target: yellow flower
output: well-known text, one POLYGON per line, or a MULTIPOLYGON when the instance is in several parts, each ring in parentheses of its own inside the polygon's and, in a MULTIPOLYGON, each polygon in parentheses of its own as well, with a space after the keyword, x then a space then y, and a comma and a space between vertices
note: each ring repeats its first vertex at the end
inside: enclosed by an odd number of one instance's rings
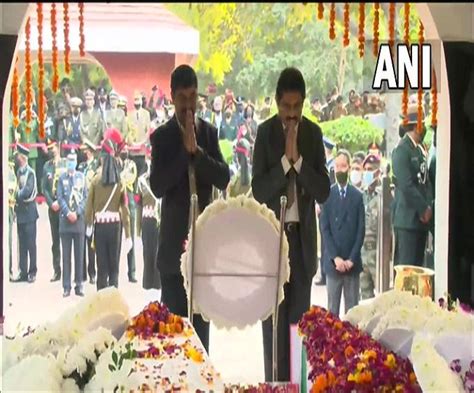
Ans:
POLYGON ((347 381, 350 382, 356 382, 356 376, 354 374, 350 373, 347 378, 347 381))
POLYGON ((363 370, 366 366, 366 364, 361 362, 360 361, 357 365, 357 369, 359 372, 363 370))
POLYGON ((377 355, 375 351, 373 350, 367 350, 365 351, 364 352, 362 358, 367 361, 373 358, 374 359, 378 358, 377 357, 377 355))
POLYGON ((394 355, 392 354, 388 354, 386 360, 384 361, 384 365, 389 368, 393 369, 396 365, 396 360, 394 355))

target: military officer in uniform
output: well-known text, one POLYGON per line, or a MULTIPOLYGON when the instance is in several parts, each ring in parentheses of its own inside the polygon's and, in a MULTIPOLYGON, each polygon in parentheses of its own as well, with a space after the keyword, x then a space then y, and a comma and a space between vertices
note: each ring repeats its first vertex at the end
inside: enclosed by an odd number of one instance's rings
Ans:
POLYGON ((90 89, 86 91, 85 96, 86 110, 80 114, 80 118, 81 134, 82 140, 88 139, 96 146, 98 146, 102 140, 105 126, 101 114, 100 110, 94 108, 94 101, 95 93, 90 89))
POLYGON ((74 242, 74 268, 75 294, 80 297, 84 296, 82 285, 83 277, 84 242, 85 232, 85 206, 87 198, 87 194, 84 175, 80 172, 76 170, 77 162, 77 156, 74 154, 69 154, 67 158, 67 172, 60 176, 59 181, 57 194, 60 207, 60 225, 59 230, 61 238, 63 251, 63 297, 70 297, 71 285, 71 258, 72 246, 74 242))
POLYGON ((16 177, 14 163, 11 161, 9 161, 9 166, 8 189, 8 202, 9 224, 9 233, 8 237, 9 241, 9 277, 10 281, 14 281, 13 272, 13 252, 12 248, 13 238, 13 224, 15 220, 15 207, 18 188, 17 178, 16 177))
POLYGON ((405 127, 405 135, 394 150, 392 157, 393 171, 395 182, 395 199, 393 217, 393 224, 396 235, 394 263, 423 266, 426 241, 432 218, 432 198, 427 169, 427 153, 422 144, 426 131, 424 124, 421 132, 417 131, 418 110, 417 105, 409 105, 407 117, 408 123, 405 127))
POLYGON ((15 208, 18 232, 19 252, 20 275, 13 281, 18 282, 26 282, 32 283, 36 280, 37 268, 37 258, 36 237, 37 221, 39 217, 36 200, 37 192, 37 183, 35 171, 29 166, 28 161, 29 150, 21 144, 17 144, 17 153, 15 158, 18 169, 17 175, 18 183, 18 190, 15 208))
POLYGON ((363 270, 360 275, 360 282, 361 300, 368 299, 375 296, 377 250, 378 220, 380 214, 380 159, 377 155, 369 154, 363 162, 363 177, 362 181, 364 205, 365 209, 365 236, 364 243, 361 254, 363 270))
POLYGON ((140 92, 135 92, 134 99, 134 108, 129 115, 130 126, 126 138, 127 145, 141 145, 141 149, 137 151, 131 151, 130 153, 133 160, 136 164, 139 177, 146 171, 145 154, 145 144, 149 142, 149 134, 151 122, 150 113, 142 107, 142 96, 140 92))
MULTIPOLYGON (((32 110, 32 114, 31 120, 29 124, 29 132, 28 129, 28 125, 26 117, 26 109, 21 112, 20 119, 20 123, 18 128, 19 136, 19 142, 26 147, 29 151, 28 160, 28 164, 35 172, 35 176, 37 180, 36 170, 37 162, 39 154, 37 147, 28 147, 29 144, 39 143, 39 123, 38 118, 36 113, 32 110)), ((38 183, 37 186, 38 189, 38 183)))
POLYGON ((100 169, 92 181, 88 196, 86 208, 86 236, 91 237, 96 250, 97 266, 97 291, 112 285, 118 288, 121 228, 123 224, 126 238, 125 253, 129 252, 132 246, 130 227, 130 217, 128 208, 126 191, 120 180, 120 170, 117 158, 124 141, 118 130, 113 129, 107 131, 102 147, 100 169))
POLYGON ((110 103, 110 109, 107 109, 106 115, 107 123, 107 128, 115 128, 119 130, 122 135, 126 135, 128 131, 127 119, 125 113, 122 109, 118 107, 119 100, 119 96, 116 92, 112 90, 109 95, 110 103))
POLYGON ((60 206, 57 197, 57 189, 59 178, 61 174, 60 159, 60 154, 57 142, 53 141, 48 146, 48 155, 49 159, 46 163, 43 170, 42 183, 43 192, 48 206, 48 215, 50 224, 52 241, 53 269, 53 276, 50 281, 52 282, 59 281, 61 277, 61 254, 60 247, 59 224, 60 206))
POLYGON ((150 169, 151 165, 150 160, 151 150, 147 148, 147 155, 146 159, 147 167, 147 172, 138 179, 138 188, 139 202, 137 208, 137 234, 142 238, 144 267, 142 285, 144 289, 161 289, 161 280, 159 271, 156 262, 158 247, 158 243, 159 229, 161 217, 161 199, 156 198, 150 188, 150 169))
MULTIPOLYGON (((87 192, 88 193, 93 179, 97 173, 99 165, 99 160, 95 157, 96 147, 89 141, 86 139, 81 147, 85 158, 83 162, 78 165, 78 170, 84 174, 87 192)), ((84 253, 83 277, 84 281, 87 281, 87 275, 89 275, 89 282, 94 285, 96 281, 96 260, 95 251, 92 246, 91 238, 86 237, 84 247, 85 248, 84 253)))

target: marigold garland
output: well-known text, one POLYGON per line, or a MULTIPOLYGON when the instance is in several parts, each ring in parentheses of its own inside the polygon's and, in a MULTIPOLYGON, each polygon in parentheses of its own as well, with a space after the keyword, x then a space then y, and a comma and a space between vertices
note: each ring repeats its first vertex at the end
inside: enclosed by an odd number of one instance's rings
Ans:
MULTIPOLYGON (((410 3, 405 3, 404 6, 404 41, 406 45, 409 45, 409 41, 410 19, 410 3)), ((408 112, 408 82, 406 79, 405 84, 405 88, 403 92, 402 105, 402 111, 404 120, 402 121, 405 126, 408 122, 407 114, 408 112)))
POLYGON ((336 38, 335 29, 335 20, 336 16, 335 3, 331 3, 330 11, 329 30, 329 37, 332 41, 333 40, 336 38))
POLYGON ((405 80, 405 87, 403 91, 402 104, 402 105, 403 125, 407 125, 408 121, 407 115, 408 113, 408 82, 409 81, 405 80))
POLYGON ((64 2, 63 5, 64 28, 64 58, 65 70, 66 74, 70 74, 70 56, 69 35, 69 22, 68 7, 68 3, 64 2))
POLYGON ((59 90, 59 82, 58 59, 57 36, 57 29, 56 8, 56 4, 52 2, 51 7, 51 22, 52 44, 52 64, 53 70, 52 85, 52 89, 55 94, 59 90))
POLYGON ((435 69, 433 67, 432 76, 432 87, 431 92, 432 98, 431 119, 431 125, 433 126, 437 126, 437 117, 438 107, 437 86, 437 82, 435 69))
POLYGON ((360 3, 359 6, 359 25, 358 36, 359 46, 358 44, 359 52, 359 57, 364 57, 365 41, 364 29, 365 27, 365 3, 360 3))
POLYGON ((320 2, 319 4, 318 2, 318 19, 321 20, 323 19, 324 15, 324 4, 320 2))
POLYGON ((344 34, 343 43, 345 47, 349 46, 350 40, 349 41, 350 27, 350 3, 345 3, 344 8, 344 34))
POLYGON ((373 31, 373 53, 376 58, 378 56, 379 40, 379 31, 380 15, 379 11, 380 9, 380 3, 374 3, 374 10, 373 31))
POLYGON ((82 3, 78 3, 79 13, 79 25, 80 39, 79 48, 80 52, 80 56, 83 57, 85 56, 85 45, 84 24, 84 3, 80 2, 82 3))
POLYGON ((423 116, 423 88, 421 83, 422 75, 422 65, 421 60, 422 62, 421 48, 424 42, 424 26, 420 20, 419 27, 419 33, 418 31, 419 39, 419 65, 418 72, 419 76, 418 97, 418 113, 417 130, 420 134, 422 132, 423 116))
POLYGON ((13 72, 12 91, 12 106, 13 124, 15 129, 17 129, 19 125, 20 121, 19 120, 19 80, 17 64, 15 64, 14 73, 13 72))
POLYGON ((389 44, 392 54, 394 53, 395 37, 395 24, 396 8, 396 4, 394 3, 390 3, 389 8, 389 44))
POLYGON ((44 63, 42 45, 43 19, 43 14, 42 3, 38 2, 37 4, 38 40, 38 109, 39 131, 39 138, 42 139, 45 137, 45 130, 44 123, 45 119, 44 106, 44 63))
POLYGON ((31 29, 30 18, 28 18, 25 27, 25 72, 26 82, 25 103, 26 109, 26 125, 25 130, 28 134, 31 130, 30 125, 32 118, 32 79, 31 56, 30 41, 31 29))
POLYGON ((405 44, 409 44, 410 21, 410 3, 405 3, 404 6, 404 40, 405 44))

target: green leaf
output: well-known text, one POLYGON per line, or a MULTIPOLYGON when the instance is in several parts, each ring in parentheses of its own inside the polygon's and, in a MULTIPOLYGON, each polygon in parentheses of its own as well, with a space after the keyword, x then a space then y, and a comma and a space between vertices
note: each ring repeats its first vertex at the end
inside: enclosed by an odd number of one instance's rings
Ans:
POLYGON ((109 364, 109 370, 112 372, 116 371, 116 368, 112 365, 109 364))
POLYGON ((117 366, 118 360, 118 356, 116 352, 114 351, 112 354, 112 359, 115 365, 116 364, 117 366))

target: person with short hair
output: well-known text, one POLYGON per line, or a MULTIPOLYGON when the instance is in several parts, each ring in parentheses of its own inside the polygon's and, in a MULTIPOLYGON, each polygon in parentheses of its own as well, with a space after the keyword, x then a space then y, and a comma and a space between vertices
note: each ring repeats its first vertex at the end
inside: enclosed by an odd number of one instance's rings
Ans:
MULTIPOLYGON (((162 198, 161 225, 159 233, 157 263, 161 275, 162 293, 162 302, 168 306, 171 312, 186 317, 188 313, 187 297, 181 271, 181 256, 184 250, 184 244, 189 232, 191 195, 198 194, 198 209, 201 213, 211 202, 213 185, 220 190, 225 190, 229 182, 230 172, 220 150, 216 127, 196 116, 197 109, 198 83, 195 71, 189 65, 179 65, 171 75, 171 94, 176 110, 174 116, 151 135, 152 154, 150 180, 151 190, 156 198, 162 198)), ((206 351, 209 352, 209 323, 204 321, 200 315, 195 315, 194 320, 194 327, 206 351)))
POLYGON ((362 158, 358 156, 354 156, 352 160, 351 166, 350 177, 350 183, 355 187, 360 190, 361 190, 362 186, 362 182, 363 168, 362 164, 365 157, 361 159, 362 158))
POLYGON ((362 193, 349 183, 349 177, 351 157, 347 150, 340 150, 337 154, 335 161, 336 184, 332 186, 329 198, 323 206, 321 214, 321 229, 323 233, 324 243, 323 263, 325 267, 328 298, 328 310, 336 316, 339 316, 341 297, 343 291, 346 313, 359 302, 359 276, 362 269, 361 249, 363 245, 365 233, 365 214, 362 193))
POLYGON ((84 111, 80 112, 80 120, 81 140, 89 139, 94 145, 98 146, 102 140, 104 132, 105 126, 101 113, 99 109, 94 108, 95 94, 92 90, 88 89, 84 95, 86 107, 84 111))
POLYGON ((347 116, 347 111, 344 105, 343 101, 343 97, 339 95, 336 100, 336 104, 334 108, 332 109, 331 114, 331 120, 336 120, 343 116, 347 116))

